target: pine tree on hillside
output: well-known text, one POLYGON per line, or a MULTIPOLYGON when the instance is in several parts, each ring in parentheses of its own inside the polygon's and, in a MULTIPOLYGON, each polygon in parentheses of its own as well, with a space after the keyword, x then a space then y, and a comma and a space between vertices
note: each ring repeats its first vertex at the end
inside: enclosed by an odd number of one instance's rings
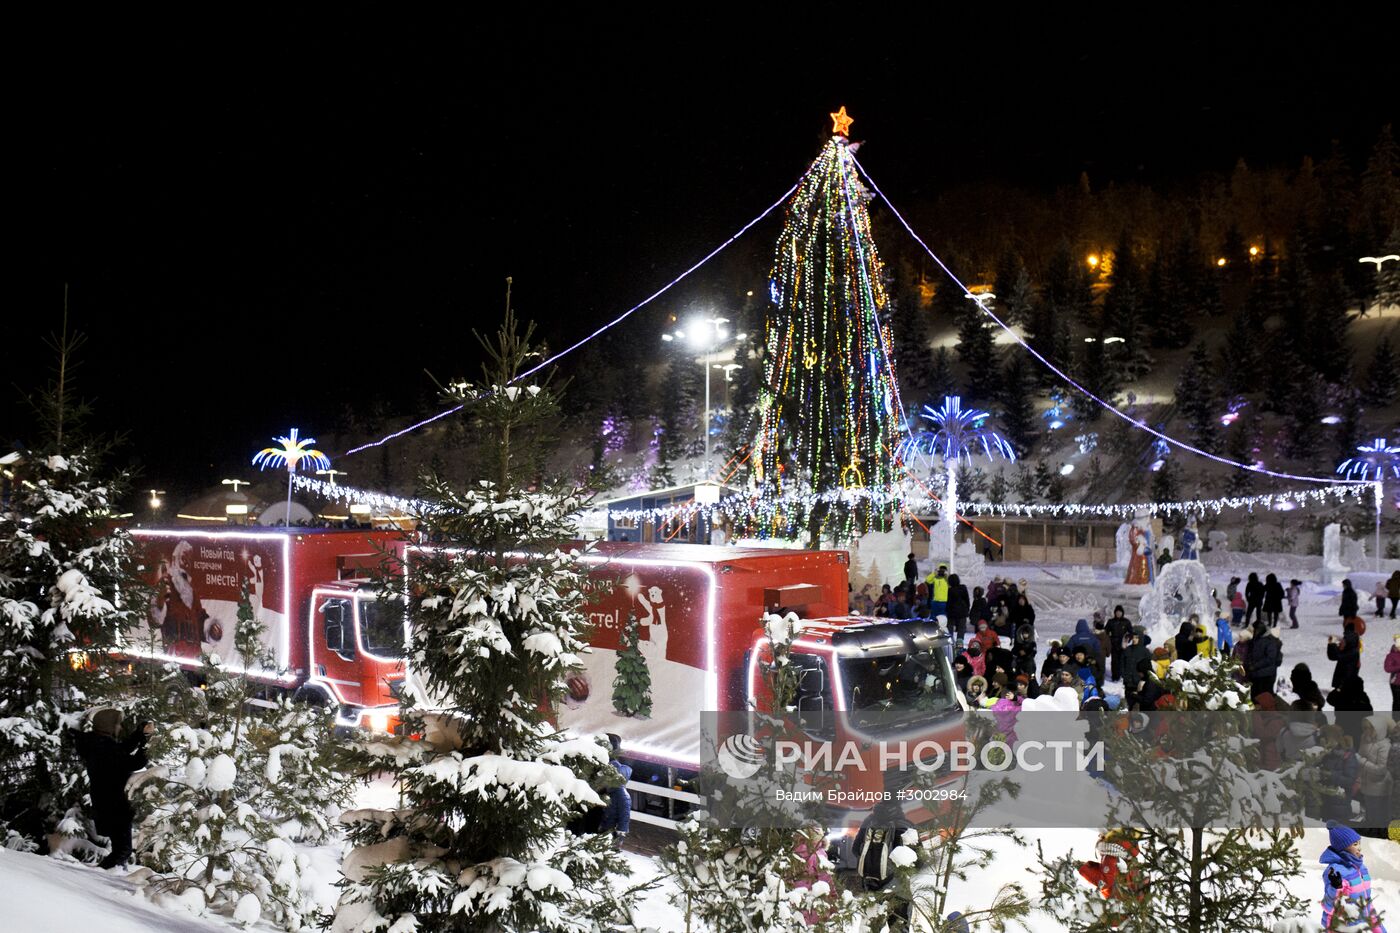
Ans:
POLYGON ((1147 342, 1143 323, 1146 287, 1139 260, 1135 253, 1131 236, 1124 230, 1115 251, 1110 286, 1105 296, 1102 315, 1104 336, 1117 339, 1111 344, 1107 355, 1111 365, 1116 368, 1125 382, 1137 381, 1151 369, 1152 358, 1147 351, 1147 342))
MULTIPOLYGON (((957 380, 953 370, 952 356, 947 347, 939 347, 933 355, 933 363, 930 374, 929 383, 929 391, 933 399, 940 399, 946 396, 957 394, 957 380)), ((906 406, 906 410, 913 411, 910 407, 906 406)))
POLYGON ((1037 419, 1031 395, 1032 387, 1029 367, 1019 347, 1014 347, 1002 372, 999 389, 999 396, 1002 406, 1001 422, 1006 436, 1018 456, 1023 458, 1033 450, 1037 437, 1037 419))
POLYGON ((1388 333, 1378 343, 1366 376, 1365 400, 1371 405, 1380 406, 1387 406, 1395 399, 1400 386, 1400 382, 1397 378, 1396 363, 1394 350, 1388 333))
MULTIPOLYGON (((1111 403, 1123 387, 1123 373, 1110 357, 1110 346, 1105 343, 1106 331, 1100 329, 1098 338, 1082 345, 1083 349, 1077 353, 1074 371, 1080 383, 1096 396, 1111 403)), ((1104 411, 1097 402, 1076 392, 1070 403, 1076 418, 1089 423, 1097 422, 1104 411)))
POLYGON ((1341 413, 1341 420, 1337 427, 1335 438, 1336 446, 1336 459, 1340 461, 1352 457, 1361 441, 1361 393, 1349 386, 1341 386, 1338 391, 1341 413))
POLYGON ((603 804, 588 780, 608 768, 608 749, 597 741, 566 742, 549 723, 549 711, 566 693, 565 679, 586 649, 585 570, 574 547, 575 517, 588 500, 585 491, 520 468, 548 451, 559 416, 557 395, 546 376, 520 393, 505 393, 533 358, 530 326, 521 333, 510 311, 494 339, 478 337, 487 355, 482 384, 466 386, 454 395, 464 402, 493 461, 490 475, 462 490, 433 475, 422 482, 433 507, 419 517, 421 534, 442 547, 416 555, 404 577, 386 572, 375 581, 379 599, 406 602, 413 673, 405 730, 423 738, 389 737, 366 749, 395 780, 403 801, 398 809, 357 811, 351 820, 354 849, 347 857, 342 895, 332 927, 335 931, 430 929, 450 933, 485 930, 526 930, 557 933, 600 930, 631 912, 631 893, 617 886, 625 868, 605 835, 569 836, 563 826, 586 808, 603 804))
MULTIPOLYGON (((1400 306, 1400 260, 1383 263, 1377 274, 1376 300, 1382 308, 1400 306)), ((1383 255, 1400 255, 1400 224, 1391 229, 1382 251, 1383 255)))
POLYGON ((1181 469, 1172 458, 1167 457, 1161 467, 1152 474, 1152 480, 1150 488, 1150 494, 1153 502, 1172 502, 1179 501, 1181 497, 1181 469))
POLYGON ((1293 459, 1308 460, 1318 453, 1321 439, 1318 430, 1322 414, 1322 402, 1325 396, 1325 387, 1320 377, 1312 372, 1300 372, 1288 387, 1286 396, 1282 399, 1281 412, 1284 418, 1285 434, 1283 448, 1285 455, 1293 459))
POLYGON ((997 297, 996 303, 1003 319, 1009 324, 1028 326, 1034 314, 1035 294, 1029 274, 1019 255, 1009 250, 1003 254, 998 266, 995 279, 994 290, 997 297))
POLYGON ((1352 366, 1352 358, 1348 338, 1350 320, 1346 291, 1340 275, 1329 275, 1317 281, 1307 298, 1309 307, 1304 338, 1307 351, 1306 358, 1326 381, 1336 383, 1348 381, 1352 366))
MULTIPOLYGON (((1090 319, 1094 311, 1090 278, 1072 252, 1067 242, 1062 241, 1048 261, 1029 329, 1033 342, 1041 352, 1051 355, 1060 334, 1068 334, 1074 321, 1090 319)), ((1050 356, 1060 364, 1068 361, 1063 357, 1050 356)))
POLYGON ((1186 364, 1181 370, 1176 389, 1176 400, 1178 407, 1186 419, 1193 444, 1213 453, 1216 449, 1219 401, 1217 393, 1218 382, 1205 342, 1199 342, 1193 350, 1186 364))
MULTIPOLYGON (((1237 463, 1252 464, 1256 461, 1254 419, 1246 411, 1226 431, 1224 456, 1237 463)), ((1248 470, 1235 468, 1227 476, 1225 488, 1226 495, 1233 496, 1247 495, 1253 491, 1255 474, 1248 470)))
POLYGON ((1219 375, 1228 395, 1246 394, 1258 391, 1263 370, 1263 363, 1259 335, 1251 325, 1246 315, 1237 315, 1232 318, 1231 324, 1220 351, 1221 366, 1219 375))
MULTIPOLYGON (((995 346, 991 323, 975 306, 963 318, 959 330, 958 355, 966 370, 966 395, 972 399, 985 399, 991 397, 995 388, 998 374, 995 357, 995 346)), ((975 305, 969 300, 968 305, 975 305)))
MULTIPOLYGON (((1361 180, 1361 202, 1359 208, 1359 225, 1363 241, 1379 242, 1389 234, 1400 219, 1400 146, 1395 141, 1391 124, 1386 124, 1381 129, 1369 155, 1361 180)), ((1393 248, 1387 253, 1396 253, 1393 248)))
POLYGON ((921 309, 917 288, 911 285, 901 290, 897 299, 892 322, 894 365, 899 381, 902 400, 907 410, 917 411, 937 397, 932 393, 933 361, 928 323, 930 316, 921 309))

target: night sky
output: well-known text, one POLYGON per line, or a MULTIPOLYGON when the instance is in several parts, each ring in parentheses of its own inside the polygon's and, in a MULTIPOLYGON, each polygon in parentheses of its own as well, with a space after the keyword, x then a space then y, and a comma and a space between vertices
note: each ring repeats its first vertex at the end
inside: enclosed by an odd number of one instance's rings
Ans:
MULTIPOLYGON (((67 282, 72 321, 91 338, 79 387, 96 401, 100 428, 130 433, 124 458, 143 462, 146 478, 210 481, 293 424, 309 434, 377 398, 403 409, 433 405, 425 369, 442 376, 477 371, 470 327, 493 329, 503 306, 504 277, 513 275, 518 312, 539 321, 553 345, 570 341, 644 297, 736 230, 794 182, 829 132, 828 111, 847 105, 865 163, 889 195, 904 204, 967 181, 993 180, 1047 191, 1088 171, 1094 180, 1165 182, 1248 163, 1293 165, 1339 138, 1357 164, 1395 107, 1393 59, 1381 21, 1290 23, 1287 39, 1258 31, 1263 12, 1143 49, 1142 35, 1163 36, 1156 26, 1117 36, 1084 30, 1071 41, 1028 27, 1018 39, 1000 22, 865 23, 848 14, 805 44, 747 21, 706 39, 679 23, 658 38, 637 34, 662 8, 606 24, 599 16, 565 22, 541 9, 522 21, 406 22, 381 7, 294 19, 66 22, 19 37, 36 63, 21 88, 20 132, 9 141, 27 167, 14 176, 27 211, 10 277, 23 285, 7 316, 4 355, 10 401, 44 377, 40 337, 58 326, 67 282)), ((17 403, 5 439, 22 441, 33 431, 17 403)), ((773 220, 753 233, 763 247, 777 234, 773 220)), ((686 8, 718 32, 726 18, 686 8)))

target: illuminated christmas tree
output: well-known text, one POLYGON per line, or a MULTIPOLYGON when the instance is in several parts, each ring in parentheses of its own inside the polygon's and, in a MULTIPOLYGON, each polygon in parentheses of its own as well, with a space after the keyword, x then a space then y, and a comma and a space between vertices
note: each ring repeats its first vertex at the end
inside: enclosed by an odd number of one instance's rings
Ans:
POLYGON ((883 269, 872 237, 867 206, 871 196, 860 180, 847 135, 851 121, 843 108, 833 116, 833 135, 809 170, 789 204, 775 254, 766 331, 765 385, 759 404, 761 423, 751 461, 758 494, 794 502, 784 513, 787 530, 804 529, 814 545, 823 531, 845 539, 873 527, 887 527, 896 506, 887 494, 871 498, 840 495, 844 489, 890 490, 899 479, 893 452, 899 440, 900 400, 892 366, 891 335, 882 317, 888 306, 883 269))

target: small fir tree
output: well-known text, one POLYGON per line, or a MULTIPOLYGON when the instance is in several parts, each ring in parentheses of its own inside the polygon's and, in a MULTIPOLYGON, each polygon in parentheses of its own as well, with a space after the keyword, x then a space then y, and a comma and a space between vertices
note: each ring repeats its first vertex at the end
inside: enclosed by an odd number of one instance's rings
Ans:
POLYGON ((995 359, 995 346, 990 323, 984 314, 974 306, 964 312, 959 328, 958 355, 965 368, 967 396, 974 399, 987 398, 991 396, 995 387, 998 375, 995 359))
MULTIPOLYGON (((940 399, 948 395, 957 394, 957 380, 953 370, 952 356, 947 347, 941 347, 933 354, 933 363, 929 380, 930 399, 940 399)), ((912 408, 907 409, 912 412, 912 408)))
POLYGON ((1186 419, 1193 444, 1210 452, 1215 452, 1218 441, 1217 421, 1219 403, 1217 393, 1218 382, 1211 365, 1210 355, 1203 341, 1199 342, 1193 350, 1186 364, 1181 370, 1176 389, 1176 403, 1186 419))
POLYGON ((549 709, 561 700, 586 644, 585 569, 572 543, 576 517, 587 501, 587 491, 550 480, 541 470, 558 422, 558 399, 547 378, 531 386, 517 385, 534 354, 529 326, 521 333, 511 311, 492 341, 477 335, 487 356, 483 386, 465 385, 457 391, 492 462, 488 476, 462 490, 434 475, 423 483, 433 507, 420 516, 420 532, 442 546, 414 556, 406 577, 386 572, 375 580, 380 599, 406 601, 411 679, 405 729, 422 739, 395 737, 369 745, 367 754, 398 781, 402 803, 398 810, 349 813, 352 843, 332 930, 526 930, 554 933, 599 931, 630 915, 633 895, 616 884, 627 871, 605 835, 570 836, 563 827, 585 809, 603 804, 589 778, 608 766, 608 750, 601 742, 564 740, 549 723, 549 709))
POLYGON ((1400 388, 1400 379, 1397 379, 1395 356, 1389 334, 1385 334, 1378 343, 1366 376, 1365 399, 1370 405, 1385 406, 1394 401, 1400 388))
MULTIPOLYGON (((302 894, 297 856, 261 804, 287 799, 274 786, 281 778, 278 766, 269 767, 269 746, 249 703, 261 687, 240 669, 234 670, 216 655, 205 655, 201 671, 207 703, 200 717, 163 728, 151 742, 150 756, 157 765, 141 776, 139 786, 141 818, 136 832, 136 849, 155 874, 144 881, 157 900, 168 897, 247 922, 266 919, 297 931, 316 907, 302 894)), ((242 585, 233 642, 245 665, 274 666, 264 638, 265 629, 256 619, 247 582, 242 585)), ((324 783, 303 788, 298 793, 346 797, 350 781, 336 774, 324 783)))
POLYGON ((994 287, 998 306, 1002 312, 1003 319, 1009 324, 1028 325, 1032 319, 1034 311, 1035 294, 1029 274, 1019 255, 1009 250, 1002 257, 997 269, 994 287))
MULTIPOLYGON (((855 933, 877 933, 883 929, 883 897, 839 891, 827 879, 834 871, 824 847, 825 828, 816 823, 794 827, 788 821, 799 821, 800 814, 776 814, 773 820, 753 820, 760 825, 746 829, 720 825, 708 811, 700 811, 679 826, 677 843, 662 852, 661 864, 677 889, 671 900, 685 913, 687 928, 732 931, 739 933, 797 933, 815 928, 855 933)), ((762 622, 773 651, 760 668, 773 700, 769 707, 754 711, 762 722, 781 733, 791 728, 783 718, 796 700, 799 671, 791 662, 791 645, 803 626, 794 614, 783 617, 768 615, 762 622)), ((765 794, 762 806, 769 806, 770 796, 765 794)), ((914 854, 906 850, 911 865, 914 854)))
POLYGON ((613 707, 619 714, 626 716, 650 717, 652 706, 650 672, 640 649, 640 627, 635 613, 629 612, 627 623, 621 633, 613 689, 613 707))
POLYGON ((1305 774, 1302 764, 1271 772, 1260 767, 1258 740, 1252 738, 1248 687, 1237 678, 1239 661, 1228 655, 1173 662, 1162 684, 1174 701, 1174 711, 1155 714, 1145 729, 1101 728, 1106 747, 1106 780, 1134 791, 1115 797, 1105 818, 1115 838, 1132 840, 1134 851, 1110 897, 1085 885, 1072 858, 1043 862, 1042 908, 1072 933, 1171 929, 1194 933, 1272 930, 1275 918, 1298 911, 1304 903, 1289 893, 1287 881, 1301 872, 1296 840, 1300 835, 1305 774))
POLYGON ((1008 360, 1003 372, 1000 387, 1000 398, 1003 410, 1001 420, 1007 439, 1012 445, 1018 457, 1023 457, 1033 450, 1037 438, 1035 409, 1031 397, 1031 376, 1023 354, 1015 353, 1008 360))

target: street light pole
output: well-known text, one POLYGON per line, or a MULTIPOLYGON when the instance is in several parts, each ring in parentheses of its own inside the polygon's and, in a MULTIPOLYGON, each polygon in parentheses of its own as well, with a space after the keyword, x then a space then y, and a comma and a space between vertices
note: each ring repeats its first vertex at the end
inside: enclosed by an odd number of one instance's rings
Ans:
POLYGON ((711 406, 710 383, 710 358, 707 353, 701 360, 705 375, 705 409, 704 432, 704 477, 707 482, 711 477, 711 406))

